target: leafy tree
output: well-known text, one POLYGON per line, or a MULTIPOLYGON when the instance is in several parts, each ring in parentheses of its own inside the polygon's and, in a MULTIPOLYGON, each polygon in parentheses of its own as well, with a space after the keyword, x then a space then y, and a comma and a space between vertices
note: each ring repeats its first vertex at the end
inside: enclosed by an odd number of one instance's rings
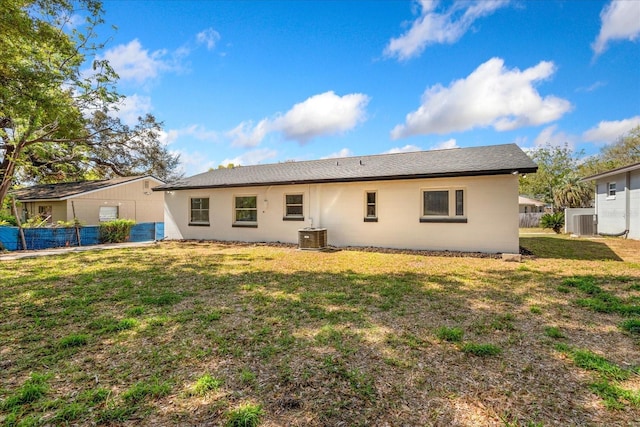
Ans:
MULTIPOLYGON (((221 164, 216 168, 219 169, 233 169, 237 166, 233 164, 235 163, 229 163, 226 165, 221 164)), ((214 168, 210 168, 209 171, 215 170, 214 169, 214 168)))
POLYGON ((567 207, 587 207, 592 197, 592 191, 588 184, 577 182, 580 176, 577 172, 581 152, 574 154, 566 144, 562 147, 547 145, 529 153, 529 155, 538 166, 537 173, 519 177, 519 188, 521 194, 526 194, 553 205, 555 210, 560 210, 567 207))
POLYGON ((113 114, 122 98, 114 88, 118 77, 106 60, 95 60, 95 53, 104 46, 94 42, 96 27, 103 23, 101 2, 93 0, 3 0, 0 9, 0 50, 2 57, 0 64, 0 204, 16 180, 47 181, 67 181, 81 178, 150 173, 164 179, 171 177, 179 158, 168 152, 158 139, 158 133, 162 126, 151 116, 141 118, 135 127, 123 125, 113 114), (85 22, 78 26, 72 25, 78 16, 85 16, 85 22), (91 60, 92 69, 89 73, 81 67, 91 60))
POLYGON ((566 177, 564 181, 554 192, 554 206, 559 209, 569 208, 589 207, 594 196, 593 188, 585 183, 579 182, 579 178, 576 174, 572 174, 566 177))
POLYGON ((86 129, 93 135, 76 141, 71 140, 61 144, 52 142, 32 144, 24 152, 28 160, 20 171, 25 175, 23 179, 34 180, 43 183, 89 179, 108 178, 115 176, 125 176, 141 174, 151 174, 162 180, 171 180, 178 177, 173 171, 178 167, 179 157, 170 154, 164 146, 157 141, 162 127, 151 114, 139 119, 139 123, 132 127, 122 124, 119 120, 101 111, 97 111, 85 123, 86 129))
POLYGON ((599 155, 590 159, 583 164, 580 169, 582 176, 588 176, 604 172, 613 169, 633 164, 640 162, 640 126, 636 126, 625 135, 621 137, 614 143, 603 147, 599 155))

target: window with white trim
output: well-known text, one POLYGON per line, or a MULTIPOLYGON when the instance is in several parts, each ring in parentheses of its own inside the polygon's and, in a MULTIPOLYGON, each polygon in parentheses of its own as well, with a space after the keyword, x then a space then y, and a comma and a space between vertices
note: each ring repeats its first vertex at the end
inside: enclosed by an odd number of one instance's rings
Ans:
POLYGON ((209 214, 209 198, 190 198, 190 225, 205 226, 210 225, 209 214))
POLYGON ((431 189, 429 190, 422 190, 422 209, 420 222, 459 222, 466 223, 465 193, 464 189, 431 189))
POLYGON ((99 211, 99 221, 102 222, 110 221, 118 219, 118 206, 100 206, 99 211))
POLYGON ((304 199, 303 194, 285 194, 284 199, 284 215, 283 220, 289 220, 300 221, 304 220, 304 208, 303 201, 304 199))
POLYGON ((364 222, 377 222, 377 204, 378 200, 376 191, 365 191, 365 213, 364 222))
POLYGON ((257 196, 253 195, 248 196, 234 196, 234 226, 257 226, 257 217, 258 213, 257 206, 257 196))
POLYGON ((607 198, 615 199, 616 195, 616 182, 611 182, 607 183, 607 198))

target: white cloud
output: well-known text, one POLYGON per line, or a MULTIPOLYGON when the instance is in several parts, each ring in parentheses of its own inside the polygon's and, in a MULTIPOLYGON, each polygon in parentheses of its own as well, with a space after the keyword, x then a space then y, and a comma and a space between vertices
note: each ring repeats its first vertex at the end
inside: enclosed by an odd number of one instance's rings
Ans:
POLYGON ((298 141, 303 144, 316 137, 346 132, 365 120, 365 108, 369 100, 368 96, 357 93, 340 96, 330 91, 310 97, 304 101, 295 105, 283 115, 277 115, 272 119, 265 118, 254 126, 252 121, 245 121, 225 134, 232 139, 232 146, 249 147, 257 146, 269 132, 281 132, 285 138, 298 141))
POLYGON ((410 152, 421 151, 421 148, 417 146, 413 145, 406 145, 402 147, 395 147, 382 153, 383 154, 390 154, 401 153, 410 152))
POLYGON ((219 142, 220 138, 218 132, 209 130, 200 125, 191 125, 184 128, 178 129, 163 130, 160 134, 160 140, 167 145, 174 142, 183 136, 189 136, 201 141, 219 142))
POLYGON ((586 87, 580 87, 575 90, 578 92, 592 92, 598 89, 607 85, 607 83, 602 81, 596 81, 596 82, 586 87))
POLYGON ((142 96, 135 94, 123 99, 118 105, 118 110, 113 110, 111 114, 112 115, 119 118, 124 124, 131 126, 135 125, 138 121, 138 117, 142 117, 151 112, 152 108, 151 99, 147 96, 142 96))
POLYGON ((632 129, 637 126, 640 126, 640 116, 635 116, 630 118, 617 121, 600 121, 597 126, 584 132, 581 138, 585 141, 608 143, 613 143, 626 134, 632 129))
POLYGON ((409 30, 399 37, 391 39, 383 53, 388 57, 396 57, 401 60, 406 60, 418 55, 430 44, 452 44, 459 40, 470 28, 477 19, 492 14, 498 9, 506 6, 510 0, 487 0, 476 2, 456 2, 447 9, 441 12, 436 12, 439 1, 420 0, 419 4, 421 9, 420 16, 412 22, 409 30))
POLYGON ((637 39, 640 34, 640 2, 636 0, 630 0, 626 1, 613 1, 603 8, 600 15, 602 24, 599 35, 591 46, 597 56, 606 50, 608 42, 612 40, 628 40, 633 41, 637 39))
POLYGON ((435 150, 449 149, 458 148, 458 147, 456 139, 451 138, 451 139, 438 143, 430 149, 435 150))
POLYGON ((539 135, 535 138, 534 143, 535 147, 538 148, 547 146, 562 147, 566 146, 573 150, 577 137, 561 131, 557 131, 557 125, 551 125, 542 130, 539 135))
POLYGON ((77 28, 84 24, 86 21, 82 15, 73 13, 75 14, 66 14, 58 17, 61 23, 62 23, 62 27, 66 30, 72 30, 77 28))
POLYGON ((211 50, 215 48, 216 44, 221 38, 220 34, 212 28, 208 28, 200 32, 196 35, 196 41, 200 44, 206 45, 207 49, 211 50))
POLYGON ((241 147, 254 147, 260 144, 270 129, 271 125, 268 119, 263 119, 254 127, 252 121, 245 121, 241 123, 233 129, 224 134, 232 140, 232 146, 241 147))
POLYGON ((323 157, 321 157, 321 159, 325 159, 340 158, 349 157, 354 155, 352 151, 351 150, 347 148, 343 148, 337 152, 335 152, 323 157))
POLYGON ((237 166, 241 165, 245 166, 258 164, 266 160, 273 158, 277 156, 277 151, 264 148, 266 149, 259 149, 251 151, 241 154, 241 155, 231 159, 225 159, 220 163, 225 166, 231 163, 237 166))
POLYGON ((179 136, 179 132, 176 130, 170 130, 166 131, 162 129, 159 133, 159 140, 163 145, 167 146, 173 143, 177 140, 179 136))
POLYGON ((533 67, 521 71, 516 68, 509 70, 504 67, 504 61, 500 58, 493 58, 481 65, 466 78, 455 81, 446 88, 438 84, 426 90, 422 98, 422 105, 415 111, 408 114, 404 125, 398 125, 391 131, 391 138, 396 139, 421 134, 446 133, 490 126, 499 131, 512 130, 520 127, 544 124, 558 119, 572 108, 569 101, 553 96, 541 97, 533 84, 548 78, 556 71, 553 62, 543 61, 533 67))
POLYGON ((152 52, 143 48, 140 42, 136 38, 127 44, 122 44, 106 51, 99 59, 106 59, 118 75, 122 81, 130 81, 140 84, 157 77, 161 72, 175 70, 179 68, 174 62, 176 61, 167 59, 167 50, 163 49, 152 52))
POLYGON ((174 155, 179 153, 180 157, 180 168, 179 173, 183 173, 187 175, 192 175, 205 172, 212 168, 217 168, 218 163, 210 160, 206 161, 202 161, 208 157, 202 153, 179 150, 170 152, 174 155))
POLYGON ((192 136, 197 139, 203 141, 210 141, 215 142, 219 141, 219 133, 215 131, 209 130, 200 125, 191 125, 178 131, 180 135, 187 135, 192 136))
POLYGON ((526 136, 518 136, 514 138, 514 140, 510 142, 513 143, 524 149, 528 143, 528 137, 526 136))
POLYGON ((315 95, 300 103, 296 104, 283 116, 276 118, 272 124, 273 128, 282 132, 286 138, 304 143, 318 136, 341 133, 353 128, 365 119, 365 108, 369 100, 368 96, 358 93, 338 96, 332 90, 321 94, 315 95))

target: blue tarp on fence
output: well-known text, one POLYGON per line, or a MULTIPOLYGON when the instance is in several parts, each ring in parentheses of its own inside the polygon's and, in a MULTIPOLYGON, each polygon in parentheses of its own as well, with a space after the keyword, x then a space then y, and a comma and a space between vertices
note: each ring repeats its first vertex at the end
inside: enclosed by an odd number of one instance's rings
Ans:
MULTIPOLYGON (((80 245, 78 241, 78 231, 74 228, 25 228, 24 231, 26 244, 28 250, 48 249, 50 248, 73 246, 87 246, 100 244, 99 239, 99 226, 84 226, 79 228, 80 245)), ((128 241, 137 242, 160 240, 164 238, 164 223, 141 223, 136 224, 132 227, 128 241)), ((6 250, 13 251, 23 249, 21 240, 19 234, 19 229, 15 227, 0 226, 0 243, 6 250)))
POLYGON ((19 241, 18 227, 0 226, 0 243, 6 250, 13 251, 18 250, 18 239, 19 241))

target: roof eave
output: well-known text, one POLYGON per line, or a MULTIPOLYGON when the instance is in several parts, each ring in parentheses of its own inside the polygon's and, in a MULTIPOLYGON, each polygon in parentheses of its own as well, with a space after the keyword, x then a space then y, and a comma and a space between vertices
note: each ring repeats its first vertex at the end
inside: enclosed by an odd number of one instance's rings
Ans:
POLYGON ((162 183, 159 185, 164 185, 164 181, 151 175, 145 175, 141 176, 137 176, 130 179, 114 183, 109 183, 107 179, 104 185, 92 189, 79 191, 56 197, 36 198, 22 199, 18 198, 15 200, 22 202, 40 202, 63 201, 101 191, 108 189, 133 183, 147 179, 152 179, 162 183))
POLYGON ((586 177, 579 180, 579 182, 586 182, 608 177, 637 170, 640 170, 640 162, 635 164, 629 165, 604 172, 586 177))
POLYGON ((262 186, 285 185, 314 184, 331 183, 384 181, 397 180, 438 178, 467 177, 478 176, 507 175, 514 175, 528 173, 535 173, 539 167, 514 168, 493 170, 452 172, 417 174, 363 177, 345 178, 336 178, 301 180, 246 183, 220 184, 206 185, 180 186, 161 186, 153 188, 152 191, 168 191, 193 190, 223 188, 255 187, 262 186))
POLYGON ((63 201, 67 198, 63 198, 16 198, 16 201, 22 203, 43 202, 58 202, 63 201))

